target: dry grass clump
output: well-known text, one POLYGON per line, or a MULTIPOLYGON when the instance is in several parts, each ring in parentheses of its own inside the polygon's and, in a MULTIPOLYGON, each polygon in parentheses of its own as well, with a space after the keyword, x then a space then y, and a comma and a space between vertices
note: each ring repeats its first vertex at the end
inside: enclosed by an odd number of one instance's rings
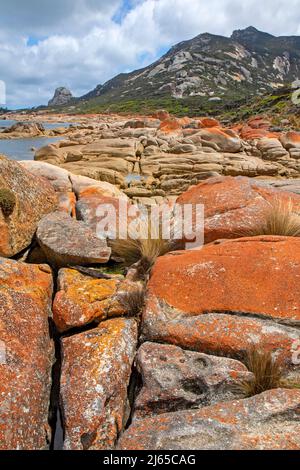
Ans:
POLYGON ((268 390, 274 389, 283 386, 283 370, 279 361, 273 358, 271 352, 259 351, 253 347, 248 352, 246 357, 245 364, 249 370, 249 371, 253 373, 254 377, 252 381, 241 381, 238 387, 246 397, 250 397, 268 390))
POLYGON ((300 214, 295 209, 291 200, 287 201, 278 200, 268 206, 270 207, 265 211, 264 218, 259 221, 254 227, 250 227, 243 232, 242 236, 251 236, 268 235, 298 237, 300 236, 300 214))
POLYGON ((0 188, 0 208, 2 211, 4 216, 8 216, 12 214, 13 211, 16 204, 16 197, 14 193, 10 190, 6 188, 0 188))
POLYGON ((172 248, 170 241, 163 238, 162 235, 162 231, 159 225, 154 231, 155 239, 151 230, 151 223, 141 221, 139 233, 139 237, 135 238, 129 231, 127 239, 118 239, 110 241, 110 245, 115 256, 123 260, 125 266, 130 266, 138 262, 142 266, 145 273, 149 273, 157 258, 169 252, 172 248))
POLYGON ((120 294, 118 298, 121 305, 125 308, 126 312, 129 316, 138 317, 144 307, 146 290, 144 286, 140 286, 135 289, 120 294))

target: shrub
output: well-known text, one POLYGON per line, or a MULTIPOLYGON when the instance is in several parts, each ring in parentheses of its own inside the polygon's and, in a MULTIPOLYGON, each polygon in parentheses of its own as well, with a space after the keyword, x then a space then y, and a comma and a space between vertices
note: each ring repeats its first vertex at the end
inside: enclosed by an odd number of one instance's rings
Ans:
POLYGON ((143 308, 145 300, 145 286, 141 286, 133 290, 125 292, 119 294, 118 299, 120 303, 125 309, 127 314, 131 316, 137 317, 139 315, 143 308))
POLYGON ((4 216, 6 217, 12 214, 13 211, 16 204, 16 198, 14 193, 10 190, 6 188, 0 188, 0 207, 2 211, 4 216))
POLYGON ((268 209, 266 209, 263 219, 257 223, 254 227, 250 227, 242 232, 242 236, 274 235, 283 236, 300 237, 300 215, 295 210, 291 201, 282 201, 278 200, 271 204, 268 209))

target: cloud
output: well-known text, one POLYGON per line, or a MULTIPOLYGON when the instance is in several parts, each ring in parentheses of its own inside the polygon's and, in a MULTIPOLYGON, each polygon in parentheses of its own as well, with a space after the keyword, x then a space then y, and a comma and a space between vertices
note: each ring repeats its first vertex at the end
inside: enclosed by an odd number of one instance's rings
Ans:
POLYGON ((253 25, 260 29, 278 35, 300 34, 300 21, 299 0, 289 0, 288 9, 285 0, 266 0, 263 4, 258 0, 188 0, 84 0, 28 0, 24 3, 17 0, 7 2, 1 2, 0 13, 0 79, 6 82, 8 96, 7 103, 9 107, 20 107, 44 104, 49 100, 57 86, 68 86, 77 97, 87 92, 98 84, 104 82, 118 73, 141 67, 156 59, 161 52, 176 43, 193 37, 203 32, 226 35, 230 35, 233 30, 253 25))

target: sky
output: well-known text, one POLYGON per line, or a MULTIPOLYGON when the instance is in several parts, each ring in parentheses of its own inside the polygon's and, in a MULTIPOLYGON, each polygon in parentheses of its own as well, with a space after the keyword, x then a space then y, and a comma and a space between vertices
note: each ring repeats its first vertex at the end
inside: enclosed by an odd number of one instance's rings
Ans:
POLYGON ((224 0, 25 0, 0 0, 0 80, 6 84, 6 105, 11 109, 47 104, 57 86, 65 86, 71 90, 74 96, 82 95, 121 72, 128 72, 145 66, 156 60, 174 44, 205 32, 230 36, 233 30, 244 28, 251 25, 275 35, 300 35, 300 15, 299 0, 224 0))

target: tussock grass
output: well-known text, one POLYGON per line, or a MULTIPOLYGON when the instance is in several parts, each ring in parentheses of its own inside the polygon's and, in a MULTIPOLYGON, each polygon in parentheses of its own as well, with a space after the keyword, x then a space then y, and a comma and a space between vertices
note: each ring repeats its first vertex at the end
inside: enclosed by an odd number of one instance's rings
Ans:
POLYGON ((283 370, 280 362, 272 357, 272 353, 257 350, 253 347, 248 352, 246 357, 245 364, 249 370, 254 376, 253 380, 249 381, 242 381, 238 384, 238 388, 242 391, 245 397, 250 397, 268 390, 283 387, 283 370))
POLYGON ((123 263, 128 267, 138 262, 139 262, 145 274, 149 272, 153 266, 157 258, 165 254, 173 249, 170 240, 165 240, 162 236, 162 231, 159 225, 154 231, 155 239, 151 230, 151 224, 141 220, 139 234, 138 238, 135 238, 134 234, 128 232, 128 239, 118 239, 110 241, 110 245, 114 255, 123 260, 123 263))
POLYGON ((263 218, 254 226, 244 230, 242 234, 243 237, 251 236, 268 235, 299 237, 300 235, 300 214, 295 209, 291 200, 287 201, 277 200, 271 204, 266 210, 263 218))
POLYGON ((138 317, 144 307, 146 290, 144 286, 140 286, 136 288, 136 289, 122 293, 120 293, 118 299, 121 305, 125 308, 126 312, 129 316, 138 317))

